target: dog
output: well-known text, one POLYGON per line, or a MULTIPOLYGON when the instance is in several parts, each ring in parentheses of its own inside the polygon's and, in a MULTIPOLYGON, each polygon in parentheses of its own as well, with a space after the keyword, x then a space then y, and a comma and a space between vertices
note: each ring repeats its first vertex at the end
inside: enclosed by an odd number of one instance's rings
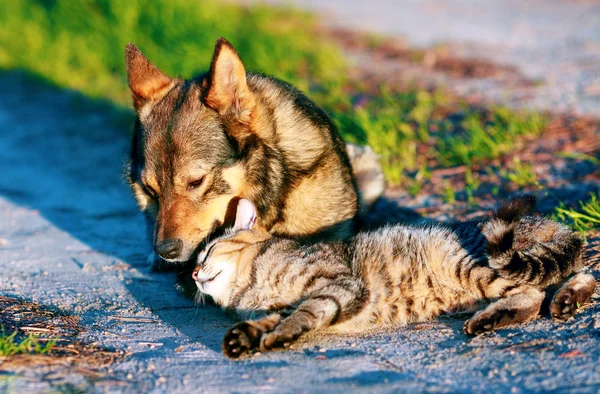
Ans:
POLYGON ((155 254, 148 258, 156 265, 161 259, 173 263, 188 262, 208 237, 234 222, 237 201, 243 198, 253 201, 257 207, 259 224, 274 235, 302 239, 337 240, 349 238, 357 228, 359 215, 382 194, 384 187, 383 174, 376 155, 367 147, 350 146, 352 158, 334 125, 322 109, 290 84, 271 77, 247 72, 235 49, 227 40, 220 38, 216 43, 209 71, 195 79, 187 80, 167 76, 148 60, 136 46, 128 44, 125 51, 127 76, 137 117, 135 122, 130 155, 125 176, 141 209, 146 215, 155 254))

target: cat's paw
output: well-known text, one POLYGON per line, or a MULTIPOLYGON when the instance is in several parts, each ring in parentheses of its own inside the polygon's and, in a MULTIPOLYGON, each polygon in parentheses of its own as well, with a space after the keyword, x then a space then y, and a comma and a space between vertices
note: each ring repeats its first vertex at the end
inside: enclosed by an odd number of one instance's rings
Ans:
POLYGON ((580 307, 575 299, 575 295, 572 289, 566 288, 558 291, 553 298, 550 307, 550 313, 553 320, 564 321, 568 319, 574 315, 576 310, 580 307))
POLYGON ((500 317, 497 312, 493 311, 485 311, 485 310, 476 314, 470 319, 467 320, 464 324, 463 331, 468 335, 474 335, 472 336, 483 334, 483 333, 493 331, 497 325, 500 319, 500 317))
POLYGON ((301 327, 294 327, 290 326, 284 327, 280 326, 272 332, 265 334, 262 338, 260 342, 260 347, 261 351, 267 351, 279 348, 287 348, 305 332, 301 327))
POLYGON ((230 358, 238 358, 243 355, 249 353, 258 347, 261 332, 247 322, 243 322, 238 324, 228 331, 225 336, 223 342, 222 349, 225 355, 230 358))
POLYGON ((550 314, 553 320, 558 321, 565 321, 574 315, 581 306, 586 303, 594 292, 596 284, 594 278, 588 274, 578 274, 570 280, 561 288, 554 295, 550 304, 550 314))

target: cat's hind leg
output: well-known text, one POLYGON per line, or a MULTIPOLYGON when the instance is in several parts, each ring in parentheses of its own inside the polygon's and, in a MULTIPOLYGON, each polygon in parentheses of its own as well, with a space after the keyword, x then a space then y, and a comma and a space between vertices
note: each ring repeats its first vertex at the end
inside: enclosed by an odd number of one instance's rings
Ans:
POLYGON ((224 338, 222 348, 225 355, 230 358, 238 358, 243 355, 259 348, 261 339, 264 334, 273 330, 278 325, 281 320, 281 314, 275 313, 258 320, 251 320, 242 322, 237 324, 227 332, 224 338))
POLYGON ((596 281, 592 275, 584 273, 578 273, 567 280, 555 293, 550 304, 550 314, 553 320, 564 321, 574 315, 577 309, 590 299, 596 288, 596 281))
POLYGON ((469 335, 478 335, 498 328, 517 323, 522 323, 534 317, 539 314, 545 295, 543 291, 531 286, 522 286, 511 290, 504 295, 499 299, 489 305, 484 309, 478 312, 464 324, 464 332, 469 335))

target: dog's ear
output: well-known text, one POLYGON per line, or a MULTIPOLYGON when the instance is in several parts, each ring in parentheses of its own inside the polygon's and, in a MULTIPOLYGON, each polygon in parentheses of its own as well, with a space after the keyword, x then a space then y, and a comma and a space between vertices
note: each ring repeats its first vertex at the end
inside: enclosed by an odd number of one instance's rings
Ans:
POLYGON ((230 43, 223 38, 219 38, 216 43, 210 68, 208 80, 208 88, 205 101, 208 106, 216 110, 219 114, 224 115, 228 113, 233 115, 237 121, 243 124, 249 124, 251 119, 251 115, 255 105, 254 98, 247 85, 245 68, 237 53, 230 43))
POLYGON ((175 81, 166 75, 150 62, 134 44, 130 43, 126 46, 125 55, 128 81, 131 91, 135 110, 139 113, 145 105, 159 100, 164 97, 169 90, 173 88, 175 81))
POLYGON ((245 230, 249 230, 253 227, 256 220, 256 208, 250 200, 243 198, 239 200, 237 208, 236 215, 235 223, 233 227, 235 231, 245 230))

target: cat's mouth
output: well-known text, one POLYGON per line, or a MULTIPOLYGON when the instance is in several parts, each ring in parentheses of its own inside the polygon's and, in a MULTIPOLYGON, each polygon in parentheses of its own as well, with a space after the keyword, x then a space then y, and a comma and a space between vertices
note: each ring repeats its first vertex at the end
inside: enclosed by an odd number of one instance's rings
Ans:
POLYGON ((211 282, 222 273, 222 270, 218 272, 218 273, 211 277, 205 278, 199 278, 195 281, 200 285, 205 285, 211 282))

